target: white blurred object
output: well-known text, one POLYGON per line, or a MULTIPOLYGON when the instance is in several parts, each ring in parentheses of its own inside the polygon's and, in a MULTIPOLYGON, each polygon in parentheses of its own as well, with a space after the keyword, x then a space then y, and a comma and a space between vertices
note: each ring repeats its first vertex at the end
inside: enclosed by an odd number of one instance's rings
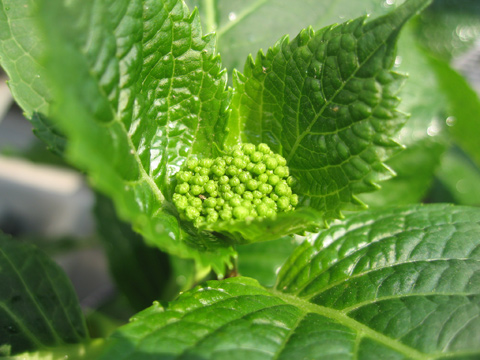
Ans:
POLYGON ((454 59, 452 64, 454 68, 464 75, 474 89, 480 94, 480 37, 476 42, 474 46, 468 51, 460 56, 454 59))
POLYGON ((48 238, 52 238, 64 236, 85 236, 93 232, 93 221, 90 214, 94 201, 93 195, 80 174, 72 170, 64 169, 46 165, 34 164, 22 159, 0 156, 0 216, 8 214, 7 219, 19 219, 23 234, 40 234, 48 238))

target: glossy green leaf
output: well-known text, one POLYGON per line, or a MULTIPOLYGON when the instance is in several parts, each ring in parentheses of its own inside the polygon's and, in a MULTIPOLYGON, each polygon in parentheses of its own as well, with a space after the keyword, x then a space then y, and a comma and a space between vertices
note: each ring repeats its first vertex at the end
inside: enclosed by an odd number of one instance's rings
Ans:
POLYGON ((0 234, 0 349, 0 353, 8 349, 12 355, 21 352, 51 347, 84 342, 88 340, 88 334, 78 300, 69 280, 62 270, 47 256, 31 245, 25 244, 0 234))
MULTIPOLYGON (((44 54, 31 54, 35 61, 43 57, 55 103, 51 116, 68 140, 67 158, 73 164, 88 172, 94 185, 113 198, 122 218, 128 219, 149 243, 180 256, 195 258, 205 265, 212 264, 219 273, 224 273, 224 265, 235 252, 230 248, 215 249, 221 245, 208 234, 181 227, 175 210, 169 202, 172 188, 172 176, 191 153, 214 156, 223 143, 227 98, 226 73, 220 69, 220 58, 214 52, 215 40, 213 35, 202 36, 198 13, 189 11, 181 1, 69 1, 56 0, 37 2, 38 16, 34 19, 26 17, 22 25, 42 34, 44 54)), ((21 13, 22 3, 4 0, 3 6, 10 9, 6 16, 21 13)), ((26 66, 18 72, 28 72, 30 68, 26 66)))
POLYGON ((129 324, 119 329, 110 340, 101 360, 118 359, 267 359, 474 359, 480 356, 480 209, 442 205, 394 208, 365 212, 347 219, 318 234, 297 248, 280 272, 276 290, 267 290, 250 278, 232 278, 222 281, 211 281, 184 294, 165 308, 157 304, 136 315, 129 324))
POLYGON ((436 0, 426 11, 422 13, 419 19, 417 29, 417 35, 423 46, 437 56, 447 60, 459 55, 470 48, 480 36, 480 3, 476 0, 436 0))
POLYGON ((298 181, 294 190, 300 197, 300 206, 309 206, 324 212, 326 220, 340 217, 341 209, 360 205, 354 194, 377 189, 376 182, 391 176, 390 170, 383 163, 399 146, 391 138, 403 124, 402 116, 396 111, 398 89, 404 77, 391 71, 395 58, 394 49, 398 33, 406 21, 429 2, 413 0, 406 3, 388 15, 366 23, 364 18, 325 28, 316 33, 310 28, 301 32, 291 43, 287 37, 282 39, 265 55, 260 51, 255 60, 248 58, 243 74, 234 74, 234 93, 230 126, 234 135, 239 132, 243 140, 256 143, 265 142, 286 158, 292 174, 298 181))

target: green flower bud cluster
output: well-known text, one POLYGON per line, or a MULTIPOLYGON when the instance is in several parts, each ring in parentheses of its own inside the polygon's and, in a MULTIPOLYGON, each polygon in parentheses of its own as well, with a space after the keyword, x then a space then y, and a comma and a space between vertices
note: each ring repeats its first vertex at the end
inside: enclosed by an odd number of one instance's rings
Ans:
POLYGON ((291 187, 294 180, 289 174, 285 158, 273 152, 266 144, 255 145, 247 143, 235 146, 229 154, 215 159, 201 159, 191 158, 187 160, 185 170, 180 171, 176 174, 177 180, 173 201, 182 217, 194 222, 197 227, 220 220, 226 221, 270 217, 279 212, 291 211, 298 203, 298 196, 292 193, 291 187))

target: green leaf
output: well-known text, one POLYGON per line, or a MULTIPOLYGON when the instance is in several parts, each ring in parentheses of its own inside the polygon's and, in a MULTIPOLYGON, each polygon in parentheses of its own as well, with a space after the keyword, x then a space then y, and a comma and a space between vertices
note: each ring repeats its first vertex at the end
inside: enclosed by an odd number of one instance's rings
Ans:
POLYGON ((393 9, 395 5, 378 0, 364 0, 360 1, 344 0, 308 0, 296 1, 274 0, 186 0, 187 4, 198 7, 201 14, 202 23, 207 32, 215 31, 217 35, 217 49, 222 55, 222 62, 230 74, 234 68, 239 69, 243 67, 245 58, 251 53, 256 53, 260 48, 267 49, 286 33, 293 37, 308 25, 312 25, 314 29, 317 29, 363 15, 380 16, 393 9))
MULTIPOLYGON (((41 32, 45 53, 45 64, 55 102, 51 117, 68 139, 67 157, 69 161, 88 173, 94 185, 113 199, 122 218, 131 221, 134 227, 150 243, 179 256, 194 258, 205 264, 212 264, 219 273, 224 273, 224 265, 235 252, 230 248, 217 249, 221 244, 207 234, 181 228, 174 208, 169 202, 173 186, 172 176, 191 153, 207 156, 216 155, 223 142, 228 94, 226 90, 226 73, 220 69, 220 58, 214 53, 215 39, 211 34, 202 37, 198 12, 190 13, 181 0, 149 1, 68 1, 37 1, 39 26, 29 17, 24 25, 41 32)), ((21 4, 15 1, 3 0, 4 7, 9 7, 12 14, 18 13, 21 4)))
POLYGON ((388 15, 364 24, 365 18, 361 18, 336 26, 327 27, 315 33, 311 28, 303 31, 291 42, 286 36, 264 55, 261 51, 254 60, 250 57, 245 65, 244 74, 235 73, 230 126, 232 133, 231 142, 239 132, 243 140, 255 143, 265 142, 286 158, 292 174, 298 181, 294 190, 300 197, 300 206, 309 206, 324 212, 327 220, 340 217, 342 208, 355 208, 361 205, 354 194, 377 189, 377 181, 391 177, 391 171, 382 163, 399 148, 391 138, 403 124, 402 116, 395 109, 398 103, 397 93, 404 77, 390 70, 394 62, 394 48, 398 33, 406 21, 429 2, 413 0, 406 3, 388 15))
POLYGON ((119 220, 115 212, 113 205, 109 199, 98 194, 96 200, 95 213, 97 221, 97 228, 109 262, 110 271, 119 290, 125 295, 135 311, 140 311, 151 305, 154 300, 169 300, 181 290, 172 279, 172 272, 170 260, 167 254, 146 245, 141 236, 133 231, 130 225, 119 220))
POLYGON ((476 0, 458 0, 454 1, 446 0, 436 0, 419 18, 417 29, 417 35, 423 46, 437 56, 448 61, 453 57, 457 56, 469 49, 480 36, 480 3, 476 0))
POLYGON ((446 95, 449 112, 453 117, 449 119, 449 130, 456 142, 476 161, 477 165, 480 165, 480 150, 478 144, 478 134, 480 134, 480 99, 477 93, 470 87, 465 78, 452 69, 448 63, 442 60, 431 57, 430 60, 431 65, 437 75, 439 85, 446 95))
POLYGON ((67 140, 58 128, 57 125, 50 120, 44 115, 37 112, 33 114, 30 120, 33 126, 33 131, 36 136, 46 144, 48 149, 60 157, 64 156, 67 144, 67 140))
POLYGON ((461 205, 480 206, 480 168, 473 163, 470 158, 458 149, 450 149, 442 159, 442 163, 437 172, 437 176, 439 180, 448 190, 453 199, 452 200, 461 205))
POLYGON ((406 149, 392 156, 386 163, 397 175, 391 179, 384 182, 379 190, 371 193, 360 194, 359 198, 371 207, 411 204, 421 202, 431 185, 436 170, 446 147, 445 112, 446 96, 439 87, 435 71, 430 66, 429 58, 418 45, 414 35, 412 26, 406 26, 398 43, 398 54, 396 61, 395 68, 408 74, 408 78, 400 93, 402 101, 400 106, 401 110, 409 114, 408 120, 396 137, 397 141, 404 145, 406 149))
POLYGON ((270 287, 275 284, 276 276, 280 268, 296 247, 298 242, 290 237, 285 237, 272 241, 255 243, 236 247, 238 254, 238 273, 243 276, 254 278, 264 286, 270 287))
POLYGON ((275 214, 277 216, 270 218, 261 218, 250 220, 230 222, 228 221, 221 221, 214 223, 205 225, 203 229, 214 232, 218 236, 225 235, 225 242, 233 241, 234 244, 245 244, 275 240, 287 235, 302 233, 306 231, 314 231, 321 223, 319 212, 309 208, 303 208, 298 210, 275 214))
POLYGON ((48 257, 33 246, 16 241, 0 233, 0 348, 9 348, 12 355, 21 352, 69 344, 87 342, 88 334, 78 300, 69 280, 62 270, 48 257))
POLYGON ((32 0, 2 0, 0 10, 0 59, 1 65, 10 78, 9 87, 16 101, 23 109, 29 118, 35 112, 48 113, 51 96, 51 91, 46 82, 45 68, 40 62, 44 48, 41 34, 32 25, 36 9, 36 2, 32 0))
POLYGON ((99 359, 170 359, 174 358, 197 359, 402 359, 474 359, 480 356, 480 237, 480 210, 476 208, 431 205, 406 207, 363 212, 331 227, 300 246, 281 270, 276 288, 269 291, 250 278, 233 278, 222 281, 211 281, 183 294, 165 308, 157 304, 136 315, 129 324, 119 329, 110 340, 108 348, 99 359))

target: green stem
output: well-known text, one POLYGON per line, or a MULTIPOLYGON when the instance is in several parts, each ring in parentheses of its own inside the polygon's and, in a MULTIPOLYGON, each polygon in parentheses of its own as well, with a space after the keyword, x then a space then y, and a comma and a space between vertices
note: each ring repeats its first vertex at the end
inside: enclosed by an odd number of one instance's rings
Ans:
POLYGON ((216 12, 215 1, 217 0, 204 0, 205 6, 205 15, 206 29, 207 33, 209 33, 215 31, 217 27, 216 16, 216 12))

